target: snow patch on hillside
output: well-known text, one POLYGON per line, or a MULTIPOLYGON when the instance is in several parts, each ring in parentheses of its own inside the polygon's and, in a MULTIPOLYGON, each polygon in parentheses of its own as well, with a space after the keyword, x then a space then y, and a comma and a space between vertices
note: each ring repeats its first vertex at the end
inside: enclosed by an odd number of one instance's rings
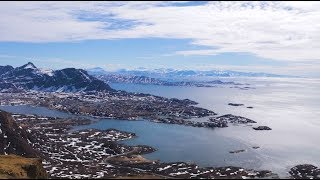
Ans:
POLYGON ((40 71, 39 72, 43 74, 45 74, 49 76, 53 76, 54 75, 54 71, 50 69, 46 69, 42 68, 38 70, 40 71))

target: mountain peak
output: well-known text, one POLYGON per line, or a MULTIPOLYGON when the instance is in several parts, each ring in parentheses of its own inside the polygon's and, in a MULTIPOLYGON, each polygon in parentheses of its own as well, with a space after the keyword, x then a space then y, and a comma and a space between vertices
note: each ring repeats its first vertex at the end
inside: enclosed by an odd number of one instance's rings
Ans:
POLYGON ((28 63, 18 68, 21 69, 37 69, 37 68, 32 62, 28 62, 28 63))

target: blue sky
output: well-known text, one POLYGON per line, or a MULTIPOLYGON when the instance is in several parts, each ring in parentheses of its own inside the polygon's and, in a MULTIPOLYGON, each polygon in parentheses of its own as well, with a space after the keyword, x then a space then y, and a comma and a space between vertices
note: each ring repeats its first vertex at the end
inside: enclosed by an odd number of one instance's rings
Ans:
POLYGON ((284 64, 282 62, 274 61, 258 57, 245 53, 223 53, 216 55, 199 55, 187 56, 174 54, 174 52, 182 49, 187 50, 201 49, 201 47, 189 44, 188 40, 151 38, 149 39, 132 39, 110 40, 90 40, 68 43, 27 43, 5 42, 0 43, 0 54, 6 55, 1 58, 4 65, 6 63, 15 66, 21 66, 21 64, 31 61, 40 66, 48 68, 60 68, 61 66, 68 67, 79 66, 82 68, 87 67, 103 67, 107 69, 128 68, 137 68, 141 67, 150 68, 164 68, 187 69, 199 68, 200 69, 210 69, 216 65, 232 65, 245 66, 249 65, 253 66, 261 64, 278 65, 284 64), (58 62, 56 65, 50 62, 58 62), (204 66, 213 66, 207 68, 204 66))
POLYGON ((0 2, 0 64, 18 66, 30 61, 41 67, 56 69, 67 67, 88 68, 101 67, 107 70, 128 69, 133 69, 141 67, 152 69, 159 68, 191 69, 207 70, 214 69, 259 72, 267 72, 281 74, 320 77, 320 55, 319 51, 320 45, 320 20, 319 3, 313 2, 308 3, 264 2, 159 2, 74 2, 0 2))

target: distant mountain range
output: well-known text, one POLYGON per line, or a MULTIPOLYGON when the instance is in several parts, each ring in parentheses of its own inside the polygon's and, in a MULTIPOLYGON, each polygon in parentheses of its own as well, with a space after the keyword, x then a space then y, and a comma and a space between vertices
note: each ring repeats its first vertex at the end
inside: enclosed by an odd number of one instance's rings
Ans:
POLYGON ((214 71, 216 70, 208 71, 182 70, 166 69, 162 69, 148 70, 144 69, 136 70, 126 70, 124 69, 113 72, 109 72, 99 67, 91 69, 87 69, 88 73, 93 76, 107 83, 121 83, 144 84, 148 84, 170 86, 184 86, 207 87, 214 87, 218 84, 243 85, 238 83, 232 82, 224 82, 220 80, 199 80, 200 78, 221 77, 294 77, 292 76, 278 75, 274 74, 262 73, 238 72, 234 71, 214 71))
POLYGON ((112 74, 130 75, 133 76, 144 76, 153 78, 168 79, 190 78, 195 77, 298 77, 296 76, 281 75, 266 73, 242 72, 226 70, 225 71, 215 70, 206 71, 194 70, 184 70, 166 69, 162 68, 162 69, 147 70, 145 69, 131 70, 121 69, 117 71, 113 72, 109 72, 104 70, 103 68, 98 67, 96 68, 88 69, 88 72, 93 75, 112 74))
POLYGON ((205 87, 214 87, 218 84, 219 84, 242 85, 244 85, 243 84, 231 82, 224 82, 219 80, 207 81, 167 81, 155 78, 152 78, 144 76, 125 75, 117 74, 102 74, 98 75, 96 74, 92 74, 92 75, 101 80, 107 83, 120 83, 137 84, 141 84, 146 85, 150 84, 154 85, 171 86, 184 86, 205 87))
POLYGON ((58 70, 39 69, 32 63, 30 62, 20 67, 14 68, 11 66, 0 66, 0 92, 18 92, 26 90, 35 90, 53 92, 55 91, 64 92, 95 91, 109 91, 113 90, 109 85, 102 81, 88 74, 85 70, 72 68, 69 68, 58 70))
POLYGON ((124 70, 124 69, 114 72, 108 72, 101 68, 96 68, 85 70, 81 69, 69 68, 58 70, 54 70, 37 68, 33 63, 30 62, 22 66, 15 68, 9 65, 5 66, 0 66, 0 92, 22 92, 28 90, 34 90, 52 92, 66 92, 109 91, 115 91, 107 83, 123 83, 144 84, 148 84, 170 86, 184 86, 207 87, 214 87, 218 84, 243 85, 238 83, 230 82, 225 82, 218 80, 203 81, 195 80, 188 80, 188 78, 198 79, 196 77, 291 77, 289 76, 279 75, 264 73, 248 73, 232 71, 203 71, 185 70, 163 69, 147 70, 143 69, 137 70, 124 70))

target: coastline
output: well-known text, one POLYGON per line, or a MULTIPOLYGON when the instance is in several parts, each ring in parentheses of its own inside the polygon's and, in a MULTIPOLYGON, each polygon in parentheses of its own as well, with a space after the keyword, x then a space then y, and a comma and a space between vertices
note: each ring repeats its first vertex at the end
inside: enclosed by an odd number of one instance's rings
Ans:
MULTIPOLYGON (((126 132, 113 129, 102 130, 92 129, 84 129, 77 131, 70 132, 69 130, 76 126, 83 125, 88 125, 94 121, 88 120, 80 120, 52 118, 44 117, 33 115, 29 116, 25 115, 14 114, 13 116, 23 129, 28 129, 29 134, 34 137, 32 143, 37 150, 51 154, 51 157, 43 154, 42 158, 44 158, 43 164, 50 177, 70 178, 74 177, 113 178, 203 178, 280 178, 277 174, 267 170, 259 170, 247 169, 239 167, 230 166, 222 167, 200 167, 194 163, 176 162, 167 163, 148 159, 142 156, 145 154, 151 153, 157 150, 149 146, 141 145, 129 146, 116 142, 136 137, 135 133, 126 132), (79 169, 81 172, 72 172, 78 169, 73 165, 80 164, 85 166, 93 163, 99 165, 93 172, 89 172, 79 169), (86 160, 85 155, 78 150, 86 147, 90 149, 86 149, 91 153, 90 158, 86 160), (111 153, 118 152, 112 156, 105 154, 103 147, 112 148, 111 153), (112 141, 110 141, 99 144, 101 138, 106 138, 112 141), (60 149, 57 155, 56 146, 60 149), (92 176, 94 171, 98 176, 92 176), (54 156, 54 161, 49 159, 54 156), (90 161, 94 159, 99 162, 90 161), (51 144, 53 140, 56 144, 51 144), (60 158, 61 154, 65 158, 60 158), (100 156, 104 153, 105 157, 100 156), (55 162, 59 164, 51 164, 55 162), (59 166, 65 170, 58 168, 59 166)), ((314 166, 309 165, 301 165, 291 168, 290 173, 294 176, 299 176, 305 167, 309 168, 309 172, 305 173, 307 177, 314 172, 314 166)))

